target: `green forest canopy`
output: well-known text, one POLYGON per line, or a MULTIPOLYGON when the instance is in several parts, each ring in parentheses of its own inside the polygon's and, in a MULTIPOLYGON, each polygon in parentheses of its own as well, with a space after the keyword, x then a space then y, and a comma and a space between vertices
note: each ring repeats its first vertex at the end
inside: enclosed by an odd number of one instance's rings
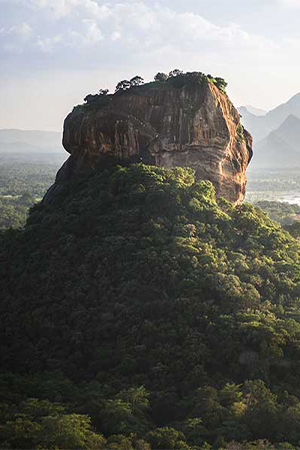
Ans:
POLYGON ((174 69, 167 74, 160 72, 157 73, 154 78, 154 82, 144 83, 144 79, 138 75, 129 80, 125 79, 117 83, 115 90, 115 94, 109 94, 109 89, 105 89, 101 88, 97 94, 88 94, 84 99, 86 104, 100 107, 108 105, 111 98, 115 95, 120 95, 128 90, 136 92, 139 92, 139 88, 145 89, 155 87, 172 87, 178 89, 180 89, 189 84, 194 83, 198 84, 211 83, 215 85, 222 93, 226 93, 227 82, 222 77, 215 77, 209 74, 205 74, 202 72, 192 71, 194 72, 184 72, 178 69, 174 69))
POLYGON ((253 205, 235 206, 222 199, 217 202, 211 182, 195 182, 193 170, 178 168, 169 170, 138 164, 127 168, 119 166, 67 184, 54 205, 39 204, 33 208, 25 229, 1 231, 0 260, 1 295, 0 310, 0 402, 0 448, 73 449, 71 448, 148 449, 293 449, 300 443, 300 308, 300 243, 253 205))

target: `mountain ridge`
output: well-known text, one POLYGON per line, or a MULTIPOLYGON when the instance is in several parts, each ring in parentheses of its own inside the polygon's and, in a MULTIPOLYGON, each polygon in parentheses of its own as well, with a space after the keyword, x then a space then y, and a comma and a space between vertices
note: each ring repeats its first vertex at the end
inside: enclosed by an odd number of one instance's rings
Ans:
POLYGON ((266 137, 270 132, 279 127, 286 119, 290 115, 294 115, 298 118, 300 118, 300 92, 291 97, 288 101, 279 105, 273 109, 269 111, 263 116, 256 116, 248 111, 246 107, 242 107, 238 108, 238 109, 242 116, 242 122, 244 126, 248 129, 253 136, 255 145, 260 141, 266 137))
POLYGON ((262 168, 266 169, 277 168, 300 167, 300 119, 294 115, 289 115, 279 128, 271 131, 264 139, 255 145, 255 155, 252 161, 251 168, 262 168))
POLYGON ((14 155, 27 155, 30 159, 33 155, 35 159, 40 154, 42 159, 45 154, 53 154, 63 157, 66 155, 62 145, 62 134, 59 132, 53 132, 38 130, 3 129, 0 129, 0 153, 8 157, 12 157, 14 155))
POLYGON ((279 128, 273 131, 273 133, 275 133, 280 136, 296 151, 300 152, 300 118, 292 114, 286 118, 286 119, 280 126, 279 128))
POLYGON ((248 110, 247 111, 254 115, 258 116, 262 116, 266 115, 268 111, 263 109, 254 107, 250 105, 244 105, 246 106, 242 106, 236 109, 240 110, 239 109, 244 107, 248 110))

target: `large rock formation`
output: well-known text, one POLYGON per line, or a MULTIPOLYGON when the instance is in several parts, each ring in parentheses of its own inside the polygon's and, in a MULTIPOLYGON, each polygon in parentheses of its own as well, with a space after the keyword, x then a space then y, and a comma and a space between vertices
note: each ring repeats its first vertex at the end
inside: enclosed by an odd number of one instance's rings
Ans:
POLYGON ((223 196, 233 202, 241 203, 244 199, 246 182, 245 172, 252 155, 252 137, 240 124, 240 116, 226 94, 209 81, 200 83, 192 82, 180 88, 175 88, 169 83, 152 83, 104 97, 100 101, 76 107, 67 117, 64 124, 63 145, 71 155, 58 173, 56 182, 46 195, 44 202, 51 202, 60 188, 61 184, 88 169, 96 169, 118 163, 125 164, 133 162, 142 162, 168 168, 176 166, 188 166, 195 169, 197 178, 210 181, 214 184, 218 196, 223 196))

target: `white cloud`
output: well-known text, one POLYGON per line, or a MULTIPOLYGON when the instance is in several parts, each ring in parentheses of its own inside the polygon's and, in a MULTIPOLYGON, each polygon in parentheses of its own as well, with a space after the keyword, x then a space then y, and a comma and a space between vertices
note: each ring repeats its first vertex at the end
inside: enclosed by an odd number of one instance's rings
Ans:
POLYGON ((35 10, 47 9, 55 18, 60 19, 68 16, 79 8, 83 8, 86 14, 99 19, 107 17, 110 13, 109 8, 105 5, 101 5, 95 0, 24 0, 25 4, 35 10))
MULTIPOLYGON (((61 94, 57 102, 64 103, 66 80, 74 80, 74 100, 69 100, 72 105, 81 88, 78 100, 89 91, 94 92, 101 87, 109 86, 112 90, 117 81, 139 73, 149 80, 158 71, 167 71, 176 66, 184 70, 200 70, 223 76, 229 81, 229 89, 237 93, 238 103, 247 102, 260 104, 262 98, 274 100, 278 92, 285 90, 299 90, 298 80, 300 75, 299 66, 294 56, 300 49, 299 31, 297 27, 297 8, 300 4, 300 0, 241 0, 238 9, 230 14, 240 25, 224 22, 228 14, 222 16, 224 0, 211 0, 210 16, 208 10, 203 9, 201 1, 183 2, 167 0, 0 0, 2 14, 0 18, 0 54, 2 78, 4 73, 10 78, 12 73, 31 74, 48 73, 51 79, 56 80, 58 69, 65 72, 63 85, 55 84, 55 90, 61 94), (258 13, 239 15, 245 5, 245 9, 258 1, 265 6, 258 13), (287 69, 295 75, 286 84, 287 69), (184 5, 193 5, 192 12, 187 9, 184 5), (259 16, 260 22, 254 23, 259 16), (264 37, 269 34, 273 39, 264 37)), ((45 88, 45 81, 41 79, 41 90, 45 88)))
POLYGON ((31 39, 33 35, 33 31, 31 27, 28 23, 24 22, 23 23, 9 27, 2 27, 0 30, 0 49, 4 50, 4 52, 16 54, 21 53, 25 50, 24 49, 31 39))
POLYGON ((155 51, 167 46, 175 51, 179 49, 203 53, 206 49, 210 52, 220 51, 220 49, 241 51, 268 52, 276 46, 271 40, 250 34, 235 24, 221 26, 214 24, 198 14, 188 12, 184 13, 172 10, 157 4, 149 6, 140 1, 130 1, 115 4, 110 6, 110 12, 106 19, 102 21, 102 28, 105 35, 105 29, 109 29, 111 38, 115 40, 121 35, 123 44, 142 51, 148 50, 155 51))
POLYGON ((300 7, 300 0, 278 0, 281 5, 282 3, 282 5, 295 8, 295 7, 298 8, 300 7))
POLYGON ((91 44, 102 41, 103 39, 103 35, 96 22, 92 20, 86 18, 83 22, 86 28, 86 30, 85 43, 90 44, 91 44))
POLYGON ((121 39, 121 35, 120 31, 114 31, 111 35, 111 39, 112 41, 116 41, 120 39, 121 39))
MULTIPOLYGON (((98 0, 9 0, 22 2, 31 12, 36 23, 44 25, 37 31, 38 37, 36 48, 46 53, 59 47, 62 49, 69 46, 79 47, 99 45, 105 40, 112 45, 122 46, 124 51, 159 52, 166 47, 170 50, 175 52, 183 48, 187 51, 199 52, 208 51, 267 52, 275 47, 271 41, 259 36, 252 35, 235 24, 229 24, 222 26, 212 23, 199 14, 188 12, 181 12, 162 6, 163 2, 151 4, 141 0, 122 0, 118 2, 111 0, 104 4, 98 0), (54 21, 49 20, 49 13, 54 21)), ((19 38, 24 40, 32 35, 32 29, 25 22, 19 30, 19 38)), ((279 0, 284 1, 300 2, 300 0, 279 0)))
POLYGON ((52 51, 56 45, 60 43, 62 39, 63 38, 59 35, 57 35, 57 36, 45 38, 38 36, 36 43, 36 47, 41 51, 44 53, 48 53, 52 51))
POLYGON ((66 45, 78 47, 81 47, 93 45, 103 40, 104 39, 103 35, 96 22, 90 19, 84 19, 82 22, 83 26, 83 30, 81 32, 77 31, 70 31, 64 40, 66 45))
POLYGON ((30 25, 29 25, 25 22, 23 22, 19 28, 18 30, 18 34, 24 39, 28 39, 32 34, 33 31, 30 25))
POLYGON ((28 23, 24 22, 23 23, 9 27, 2 27, 0 30, 0 35, 13 37, 14 36, 19 38, 24 41, 25 41, 31 37, 33 31, 31 27, 28 23))
MULTIPOLYGON (((159 3, 151 3, 144 0, 109 0, 105 3, 95 0, 8 0, 22 3, 31 19, 35 29, 35 36, 30 26, 25 22, 19 30, 19 36, 15 33, 14 40, 28 40, 27 44, 35 49, 45 53, 55 52, 63 55, 67 48, 74 48, 77 58, 84 47, 93 50, 98 46, 103 55, 109 57, 113 54, 130 61, 139 54, 141 58, 154 58, 155 54, 164 61, 172 59, 176 55, 189 55, 189 60, 216 56, 229 60, 246 54, 248 59, 252 56, 256 58, 268 58, 276 47, 272 41, 261 36, 257 36, 246 31, 234 23, 230 23, 221 26, 213 23, 197 13, 176 11, 163 6, 163 0, 159 3)), ((12 42, 6 42, 7 52, 12 42)), ((73 55, 68 51, 68 62, 73 55)), ((64 65, 64 56, 59 58, 64 65)))
POLYGON ((62 17, 69 14, 71 10, 71 6, 69 1, 61 0, 25 0, 25 4, 27 5, 34 10, 41 10, 45 8, 49 9, 49 12, 53 13, 57 18, 62 17))

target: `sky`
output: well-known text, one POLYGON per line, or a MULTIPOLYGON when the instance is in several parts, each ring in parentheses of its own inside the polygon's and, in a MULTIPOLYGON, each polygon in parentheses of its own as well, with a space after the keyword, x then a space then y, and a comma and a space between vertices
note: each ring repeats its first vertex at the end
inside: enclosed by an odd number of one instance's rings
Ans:
POLYGON ((286 101, 300 90, 300 0, 78 0, 0 0, 0 128, 35 129, 61 131, 65 116, 90 93, 95 93, 101 88, 108 88, 113 92, 118 81, 140 75, 149 82, 158 71, 167 72, 176 68, 186 71, 200 71, 225 78, 228 83, 228 94, 236 106, 249 104, 256 107, 269 110, 286 101))

